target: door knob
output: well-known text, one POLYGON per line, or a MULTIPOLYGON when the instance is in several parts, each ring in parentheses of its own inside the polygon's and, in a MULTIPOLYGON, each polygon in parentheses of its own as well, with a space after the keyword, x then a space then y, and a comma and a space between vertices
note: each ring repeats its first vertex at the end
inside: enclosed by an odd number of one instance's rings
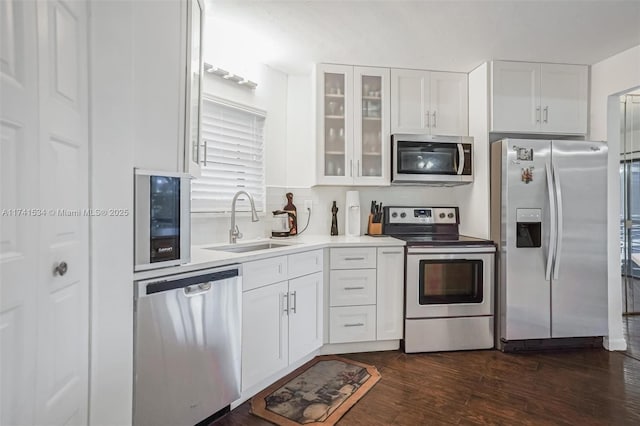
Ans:
POLYGON ((53 272, 55 276, 56 274, 61 276, 65 275, 68 269, 68 265, 66 262, 62 261, 62 262, 55 266, 53 272))

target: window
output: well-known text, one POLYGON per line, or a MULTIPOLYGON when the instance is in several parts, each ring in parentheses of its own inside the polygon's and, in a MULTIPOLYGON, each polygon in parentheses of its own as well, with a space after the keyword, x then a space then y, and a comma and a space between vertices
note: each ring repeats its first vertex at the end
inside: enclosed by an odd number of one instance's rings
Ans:
MULTIPOLYGON (((201 165, 201 177, 192 181, 192 212, 225 212, 230 211, 233 195, 240 190, 245 190, 254 197, 255 206, 258 211, 264 211, 265 205, 264 167, 263 152, 265 112, 237 105, 205 95, 203 99, 202 121, 203 159, 201 165)), ((237 203, 237 211, 249 211, 249 203, 237 203)))

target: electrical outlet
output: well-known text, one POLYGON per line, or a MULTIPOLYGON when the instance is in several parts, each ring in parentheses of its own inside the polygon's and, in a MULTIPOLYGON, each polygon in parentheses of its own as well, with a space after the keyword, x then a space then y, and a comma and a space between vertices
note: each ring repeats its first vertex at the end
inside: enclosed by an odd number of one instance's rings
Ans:
POLYGON ((304 206, 305 210, 311 211, 312 209, 312 200, 304 200, 304 206))

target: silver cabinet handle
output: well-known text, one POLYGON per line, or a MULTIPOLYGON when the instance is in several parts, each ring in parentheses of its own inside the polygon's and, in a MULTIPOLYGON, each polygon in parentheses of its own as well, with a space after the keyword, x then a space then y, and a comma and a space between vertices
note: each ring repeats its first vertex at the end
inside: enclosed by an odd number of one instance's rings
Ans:
POLYGON ((360 161, 358 158, 357 163, 357 176, 359 177, 363 176, 361 174, 360 161))
POLYGON ((425 118, 425 123, 427 128, 430 128, 431 126, 430 116, 430 112, 428 111, 426 111, 425 118))
POLYGON ((282 305, 283 304, 282 312, 288 315, 289 313, 289 293, 286 293, 282 295, 283 297, 282 305))
POLYGON ((350 160, 350 168, 349 166, 350 172, 350 177, 353 177, 353 160, 350 160))
MULTIPOLYGON (((202 162, 205 167, 207 166, 207 152, 208 144, 206 139, 202 145, 203 149, 203 160, 202 162)), ((200 159, 196 159, 198 160, 200 159)), ((199 161, 195 161, 197 162, 199 161)))
POLYGON ((343 325, 345 326, 343 327, 361 327, 365 325, 364 323, 348 323, 343 325))
POLYGON ((346 291, 353 290, 362 290, 366 288, 363 286, 359 286, 357 287, 344 287, 344 290, 348 290, 346 291))
POLYGON ((541 108, 538 106, 536 109, 536 122, 538 123, 540 122, 541 112, 541 108))
POLYGON ((436 111, 434 111, 432 115, 433 119, 433 123, 432 127, 437 127, 436 111))
POLYGON ((292 299, 292 305, 291 310, 293 313, 297 313, 297 300, 296 291, 289 292, 292 299))
POLYGON ((365 258, 363 257, 345 257, 344 260, 347 261, 354 261, 365 260, 365 258))
POLYGON ((279 263, 278 266, 278 274, 282 274, 282 263, 279 263))
POLYGON ((404 252, 398 251, 382 251, 382 254, 401 254, 404 252))
POLYGON ((549 107, 547 106, 545 106, 544 111, 544 123, 548 123, 548 115, 549 107))
POLYGON ((68 269, 68 264, 64 261, 62 261, 54 267, 53 272, 54 276, 57 275, 63 276, 67 273, 68 269))

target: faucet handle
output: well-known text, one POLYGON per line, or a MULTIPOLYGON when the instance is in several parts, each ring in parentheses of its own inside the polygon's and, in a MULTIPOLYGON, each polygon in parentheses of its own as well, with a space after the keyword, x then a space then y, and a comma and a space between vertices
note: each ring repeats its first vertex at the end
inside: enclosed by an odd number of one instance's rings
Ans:
POLYGON ((235 228, 234 233, 237 239, 239 239, 243 238, 243 235, 239 230, 238 226, 236 224, 235 228))

